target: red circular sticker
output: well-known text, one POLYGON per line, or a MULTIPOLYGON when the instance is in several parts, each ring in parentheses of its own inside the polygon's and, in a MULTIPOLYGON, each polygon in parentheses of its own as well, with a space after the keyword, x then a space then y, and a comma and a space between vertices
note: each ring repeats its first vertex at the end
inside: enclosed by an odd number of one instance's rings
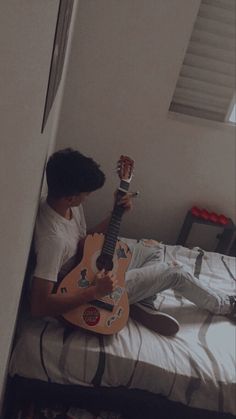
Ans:
POLYGON ((83 314, 83 318, 86 324, 90 326, 94 326, 98 323, 100 319, 100 314, 96 307, 91 306, 91 307, 86 308, 86 309, 83 314))

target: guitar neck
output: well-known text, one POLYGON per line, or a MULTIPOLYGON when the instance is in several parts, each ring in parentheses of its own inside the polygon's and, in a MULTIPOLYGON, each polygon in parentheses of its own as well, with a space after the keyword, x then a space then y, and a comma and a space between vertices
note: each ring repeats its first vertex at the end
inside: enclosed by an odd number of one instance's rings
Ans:
POLYGON ((114 253, 118 236, 119 234, 121 222, 122 217, 125 210, 121 205, 117 205, 121 197, 126 194, 129 188, 129 182, 122 180, 121 179, 120 185, 117 192, 116 201, 114 206, 109 224, 105 236, 104 244, 102 250, 102 254, 108 255, 112 257, 114 253))

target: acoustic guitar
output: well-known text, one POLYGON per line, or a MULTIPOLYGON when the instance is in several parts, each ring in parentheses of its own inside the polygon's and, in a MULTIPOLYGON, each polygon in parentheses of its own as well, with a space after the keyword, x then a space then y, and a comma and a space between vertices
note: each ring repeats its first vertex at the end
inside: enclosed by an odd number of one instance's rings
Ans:
POLYGON ((117 286, 112 293, 96 300, 93 300, 74 309, 66 313, 62 316, 65 321, 71 325, 80 327, 96 333, 108 335, 114 334, 124 327, 129 317, 129 308, 128 297, 125 288, 125 274, 131 259, 131 253, 127 245, 118 239, 121 221, 124 209, 118 202, 123 195, 127 193, 133 173, 134 165, 134 161, 128 157, 122 155, 119 160, 117 170, 120 180, 120 185, 116 197, 115 203, 107 230, 105 234, 94 233, 87 236, 84 243, 82 260, 60 283, 57 289, 57 293, 64 293, 73 294, 78 291, 90 286, 94 283, 95 276, 100 270, 111 271, 116 276, 117 282, 117 286))

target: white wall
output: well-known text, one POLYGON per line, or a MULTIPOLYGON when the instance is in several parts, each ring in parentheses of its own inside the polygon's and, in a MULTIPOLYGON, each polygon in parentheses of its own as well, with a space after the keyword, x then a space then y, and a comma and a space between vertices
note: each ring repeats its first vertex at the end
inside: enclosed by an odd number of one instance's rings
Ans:
POLYGON ((0 246, 1 262, 0 281, 1 285, 0 304, 0 398, 2 398, 7 364, 13 335, 21 291, 40 193, 44 166, 49 151, 53 150, 63 88, 63 79, 43 134, 41 134, 41 128, 56 24, 59 0, 48 1, 28 0, 10 0, 0 3, 0 51, 1 55, 0 68, 0 130, 1 134, 0 145, 1 149, 0 160, 0 193, 1 197, 0 216, 0 246))
POLYGON ((126 217, 122 225, 122 234, 133 237, 153 237, 171 243, 175 243, 186 211, 194 204, 225 214, 235 220, 236 209, 235 188, 235 164, 236 156, 234 128, 189 117, 181 118, 168 116, 168 110, 176 82, 198 9, 201 0, 139 0, 133 1, 101 0, 97 2, 81 0, 77 19, 57 140, 57 149, 70 145, 93 157, 100 162, 107 175, 107 182, 104 188, 89 199, 86 209, 89 224, 96 223, 110 207, 112 202, 111 194, 118 182, 113 169, 120 154, 128 154, 136 160, 136 170, 131 189, 140 189, 141 194, 136 203, 136 208, 132 215, 126 217))

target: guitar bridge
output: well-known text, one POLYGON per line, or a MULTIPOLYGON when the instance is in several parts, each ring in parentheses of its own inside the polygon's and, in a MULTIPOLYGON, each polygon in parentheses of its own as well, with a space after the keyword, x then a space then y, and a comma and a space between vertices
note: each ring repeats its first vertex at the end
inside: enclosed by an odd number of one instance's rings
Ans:
POLYGON ((93 300, 88 303, 91 304, 99 308, 105 309, 106 310, 110 312, 112 312, 114 307, 114 305, 110 304, 100 300, 93 300))

